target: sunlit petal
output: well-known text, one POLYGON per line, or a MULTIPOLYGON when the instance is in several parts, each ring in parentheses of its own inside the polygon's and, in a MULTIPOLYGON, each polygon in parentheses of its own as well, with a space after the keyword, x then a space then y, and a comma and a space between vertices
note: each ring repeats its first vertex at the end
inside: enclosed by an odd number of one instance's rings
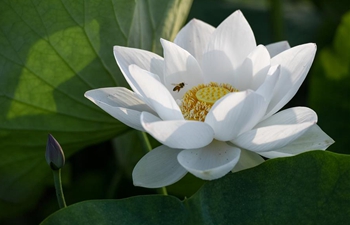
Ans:
POLYGON ((256 45, 255 38, 250 26, 243 15, 241 11, 237 10, 222 22, 213 33, 202 58, 202 64, 203 72, 208 80, 220 83, 225 82, 225 83, 229 82, 228 78, 233 71, 240 66, 244 59, 255 49, 256 45))
POLYGON ((252 91, 247 91, 243 92, 235 92, 227 95, 216 102, 206 117, 205 122, 209 124, 214 130, 215 134, 215 139, 223 141, 231 140, 239 135, 255 126, 258 123, 265 112, 264 99, 261 95, 257 94, 252 91))
MULTIPOLYGON (((268 104, 273 96, 273 90, 278 80, 280 73, 280 69, 279 65, 275 65, 275 66, 270 67, 264 82, 263 83, 256 91, 256 93, 264 97, 266 102, 268 104)), ((269 105, 267 105, 266 106, 267 107, 269 105)))
POLYGON ((168 146, 172 148, 186 149, 195 148, 199 148, 204 146, 208 144, 212 141, 214 136, 214 132, 212 128, 207 124, 202 122, 196 121, 179 120, 163 121, 159 118, 149 113, 143 112, 141 118, 141 122, 144 129, 156 139, 163 144, 168 146))
POLYGON ((270 55, 266 49, 263 45, 259 45, 251 52, 243 62, 237 69, 233 74, 233 80, 235 88, 239 90, 244 90, 251 89, 255 90, 262 84, 266 77, 268 71, 270 67, 270 55))
POLYGON ((195 58, 185 50, 173 43, 165 40, 161 38, 161 42, 164 50, 164 57, 165 61, 164 66, 164 79, 165 85, 171 92, 175 99, 180 99, 186 91, 195 86, 199 84, 204 82, 200 66, 195 58), (175 85, 180 83, 185 83, 185 86, 179 91, 172 91, 175 85))
POLYGON ((305 122, 309 122, 316 123, 318 119, 316 114, 312 109, 305 107, 292 107, 294 108, 289 108, 279 112, 265 120, 257 124, 255 128, 263 127, 273 125, 296 124, 299 124, 305 122))
POLYGON ((142 112, 135 110, 130 109, 121 107, 114 107, 103 102, 96 100, 92 101, 102 109, 116 119, 128 126, 137 130, 144 131, 145 131, 142 126, 140 122, 140 117, 142 112))
POLYGON ((266 118, 272 115, 282 108, 295 94, 301 85, 305 78, 310 68, 314 58, 316 51, 316 44, 304 44, 289 49, 279 54, 271 59, 271 65, 280 65, 280 76, 278 81, 274 90, 274 95, 267 110, 266 118))
POLYGON ((145 100, 148 105, 164 120, 174 120, 178 119, 180 120, 184 118, 175 100, 165 86, 161 84, 158 80, 149 75, 149 72, 142 69, 135 65, 131 65, 129 68, 130 72, 130 79, 133 84, 140 94, 145 100))
POLYGON ((142 101, 142 97, 126 88, 122 87, 112 87, 108 88, 104 88, 94 89, 86 92, 84 96, 96 104, 97 101, 102 102, 113 107, 119 107, 131 109, 138 111, 146 111, 154 114, 154 112, 146 103, 142 101))
POLYGON ((196 58, 200 65, 202 59, 203 51, 207 45, 208 41, 210 40, 211 34, 215 31, 214 27, 200 20, 196 19, 193 19, 183 27, 177 35, 174 41, 174 43, 186 50, 193 56, 196 58))
POLYGON ((129 81, 129 66, 133 64, 137 65, 141 68, 145 70, 149 71, 153 74, 155 74, 160 77, 159 81, 163 82, 163 72, 164 62, 163 58, 156 54, 152 52, 147 51, 140 49, 126 47, 118 46, 114 46, 113 52, 118 65, 124 75, 125 78, 128 82, 131 87, 133 85, 129 81))

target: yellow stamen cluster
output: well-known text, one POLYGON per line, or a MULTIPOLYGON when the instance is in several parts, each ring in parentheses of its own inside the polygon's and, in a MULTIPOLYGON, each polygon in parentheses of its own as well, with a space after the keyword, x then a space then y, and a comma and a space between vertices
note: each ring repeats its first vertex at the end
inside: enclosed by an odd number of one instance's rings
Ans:
POLYGON ((215 102, 225 95, 231 92, 237 92, 238 90, 234 88, 229 84, 220 84, 212 82, 208 84, 201 84, 197 86, 193 87, 193 88, 186 92, 181 102, 180 108, 183 114, 185 119, 190 120, 204 121, 207 114, 215 102))

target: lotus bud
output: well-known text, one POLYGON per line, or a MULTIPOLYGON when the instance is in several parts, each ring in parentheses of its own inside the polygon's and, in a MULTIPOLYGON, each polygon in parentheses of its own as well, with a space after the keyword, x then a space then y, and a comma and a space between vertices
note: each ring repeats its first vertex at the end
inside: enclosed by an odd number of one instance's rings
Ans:
POLYGON ((51 168, 51 169, 56 170, 60 169, 64 166, 65 162, 65 157, 62 149, 60 145, 54 137, 50 134, 49 133, 47 141, 45 157, 48 164, 51 168))

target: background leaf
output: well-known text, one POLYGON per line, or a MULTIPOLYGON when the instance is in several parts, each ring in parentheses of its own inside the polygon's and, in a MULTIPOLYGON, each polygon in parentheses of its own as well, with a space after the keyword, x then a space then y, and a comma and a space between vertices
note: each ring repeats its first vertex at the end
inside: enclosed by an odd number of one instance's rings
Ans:
POLYGON ((338 27, 334 39, 333 44, 322 49, 315 60, 313 73, 311 74, 309 102, 311 107, 317 112, 319 117, 323 119, 318 122, 322 128, 328 132, 326 133, 335 139, 335 144, 330 147, 329 150, 344 153, 350 153, 348 146, 350 126, 350 104, 349 100, 350 92, 350 43, 349 39, 350 35, 350 12, 343 16, 342 22, 338 27))
POLYGON ((161 52, 159 37, 172 40, 186 19, 192 1, 178 0, 163 1, 159 0, 140 0, 136 1, 122 0, 105 1, 101 0, 69 1, 71 0, 22 1, 2 0, 0 4, 0 118, 0 197, 0 206, 36 200, 49 179, 50 169, 45 163, 44 156, 47 134, 52 133, 62 146, 67 157, 83 147, 105 140, 125 131, 127 127, 111 117, 83 97, 84 92, 90 89, 111 86, 128 86, 115 62, 112 52, 113 45, 131 46, 161 52))
POLYGON ((230 174, 220 179, 207 183, 192 197, 182 201, 170 196, 142 196, 119 200, 102 200, 81 202, 58 211, 43 221, 42 225, 59 224, 172 224, 296 224, 346 224, 350 218, 350 157, 322 151, 313 151, 293 157, 270 160, 257 167, 236 173, 230 174))

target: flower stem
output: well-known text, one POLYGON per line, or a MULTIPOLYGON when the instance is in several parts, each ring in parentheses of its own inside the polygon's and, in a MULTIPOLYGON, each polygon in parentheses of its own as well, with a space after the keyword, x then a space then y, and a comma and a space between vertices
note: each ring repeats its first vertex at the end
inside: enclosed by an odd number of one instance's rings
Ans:
POLYGON ((143 141, 143 143, 147 151, 148 152, 152 150, 152 147, 148 138, 147 133, 143 132, 141 132, 143 141))
MULTIPOLYGON (((150 143, 149 139, 147 135, 148 134, 144 132, 140 132, 142 133, 142 137, 143 143, 146 148, 148 152, 152 150, 152 147, 150 143)), ((166 187, 163 187, 158 189, 158 193, 165 195, 168 195, 166 187)))
POLYGON ((52 170, 53 172, 54 179, 54 183, 56 191, 57 200, 60 208, 68 207, 66 205, 66 204, 64 196, 62 187, 61 174, 61 169, 57 169, 59 170, 52 170))
POLYGON ((282 8, 282 4, 280 0, 270 0, 271 19, 272 25, 272 29, 273 41, 280 41, 284 39, 284 34, 283 36, 284 30, 284 26, 282 8))
POLYGON ((163 188, 159 188, 158 191, 160 193, 163 195, 168 195, 166 187, 161 187, 163 188))

